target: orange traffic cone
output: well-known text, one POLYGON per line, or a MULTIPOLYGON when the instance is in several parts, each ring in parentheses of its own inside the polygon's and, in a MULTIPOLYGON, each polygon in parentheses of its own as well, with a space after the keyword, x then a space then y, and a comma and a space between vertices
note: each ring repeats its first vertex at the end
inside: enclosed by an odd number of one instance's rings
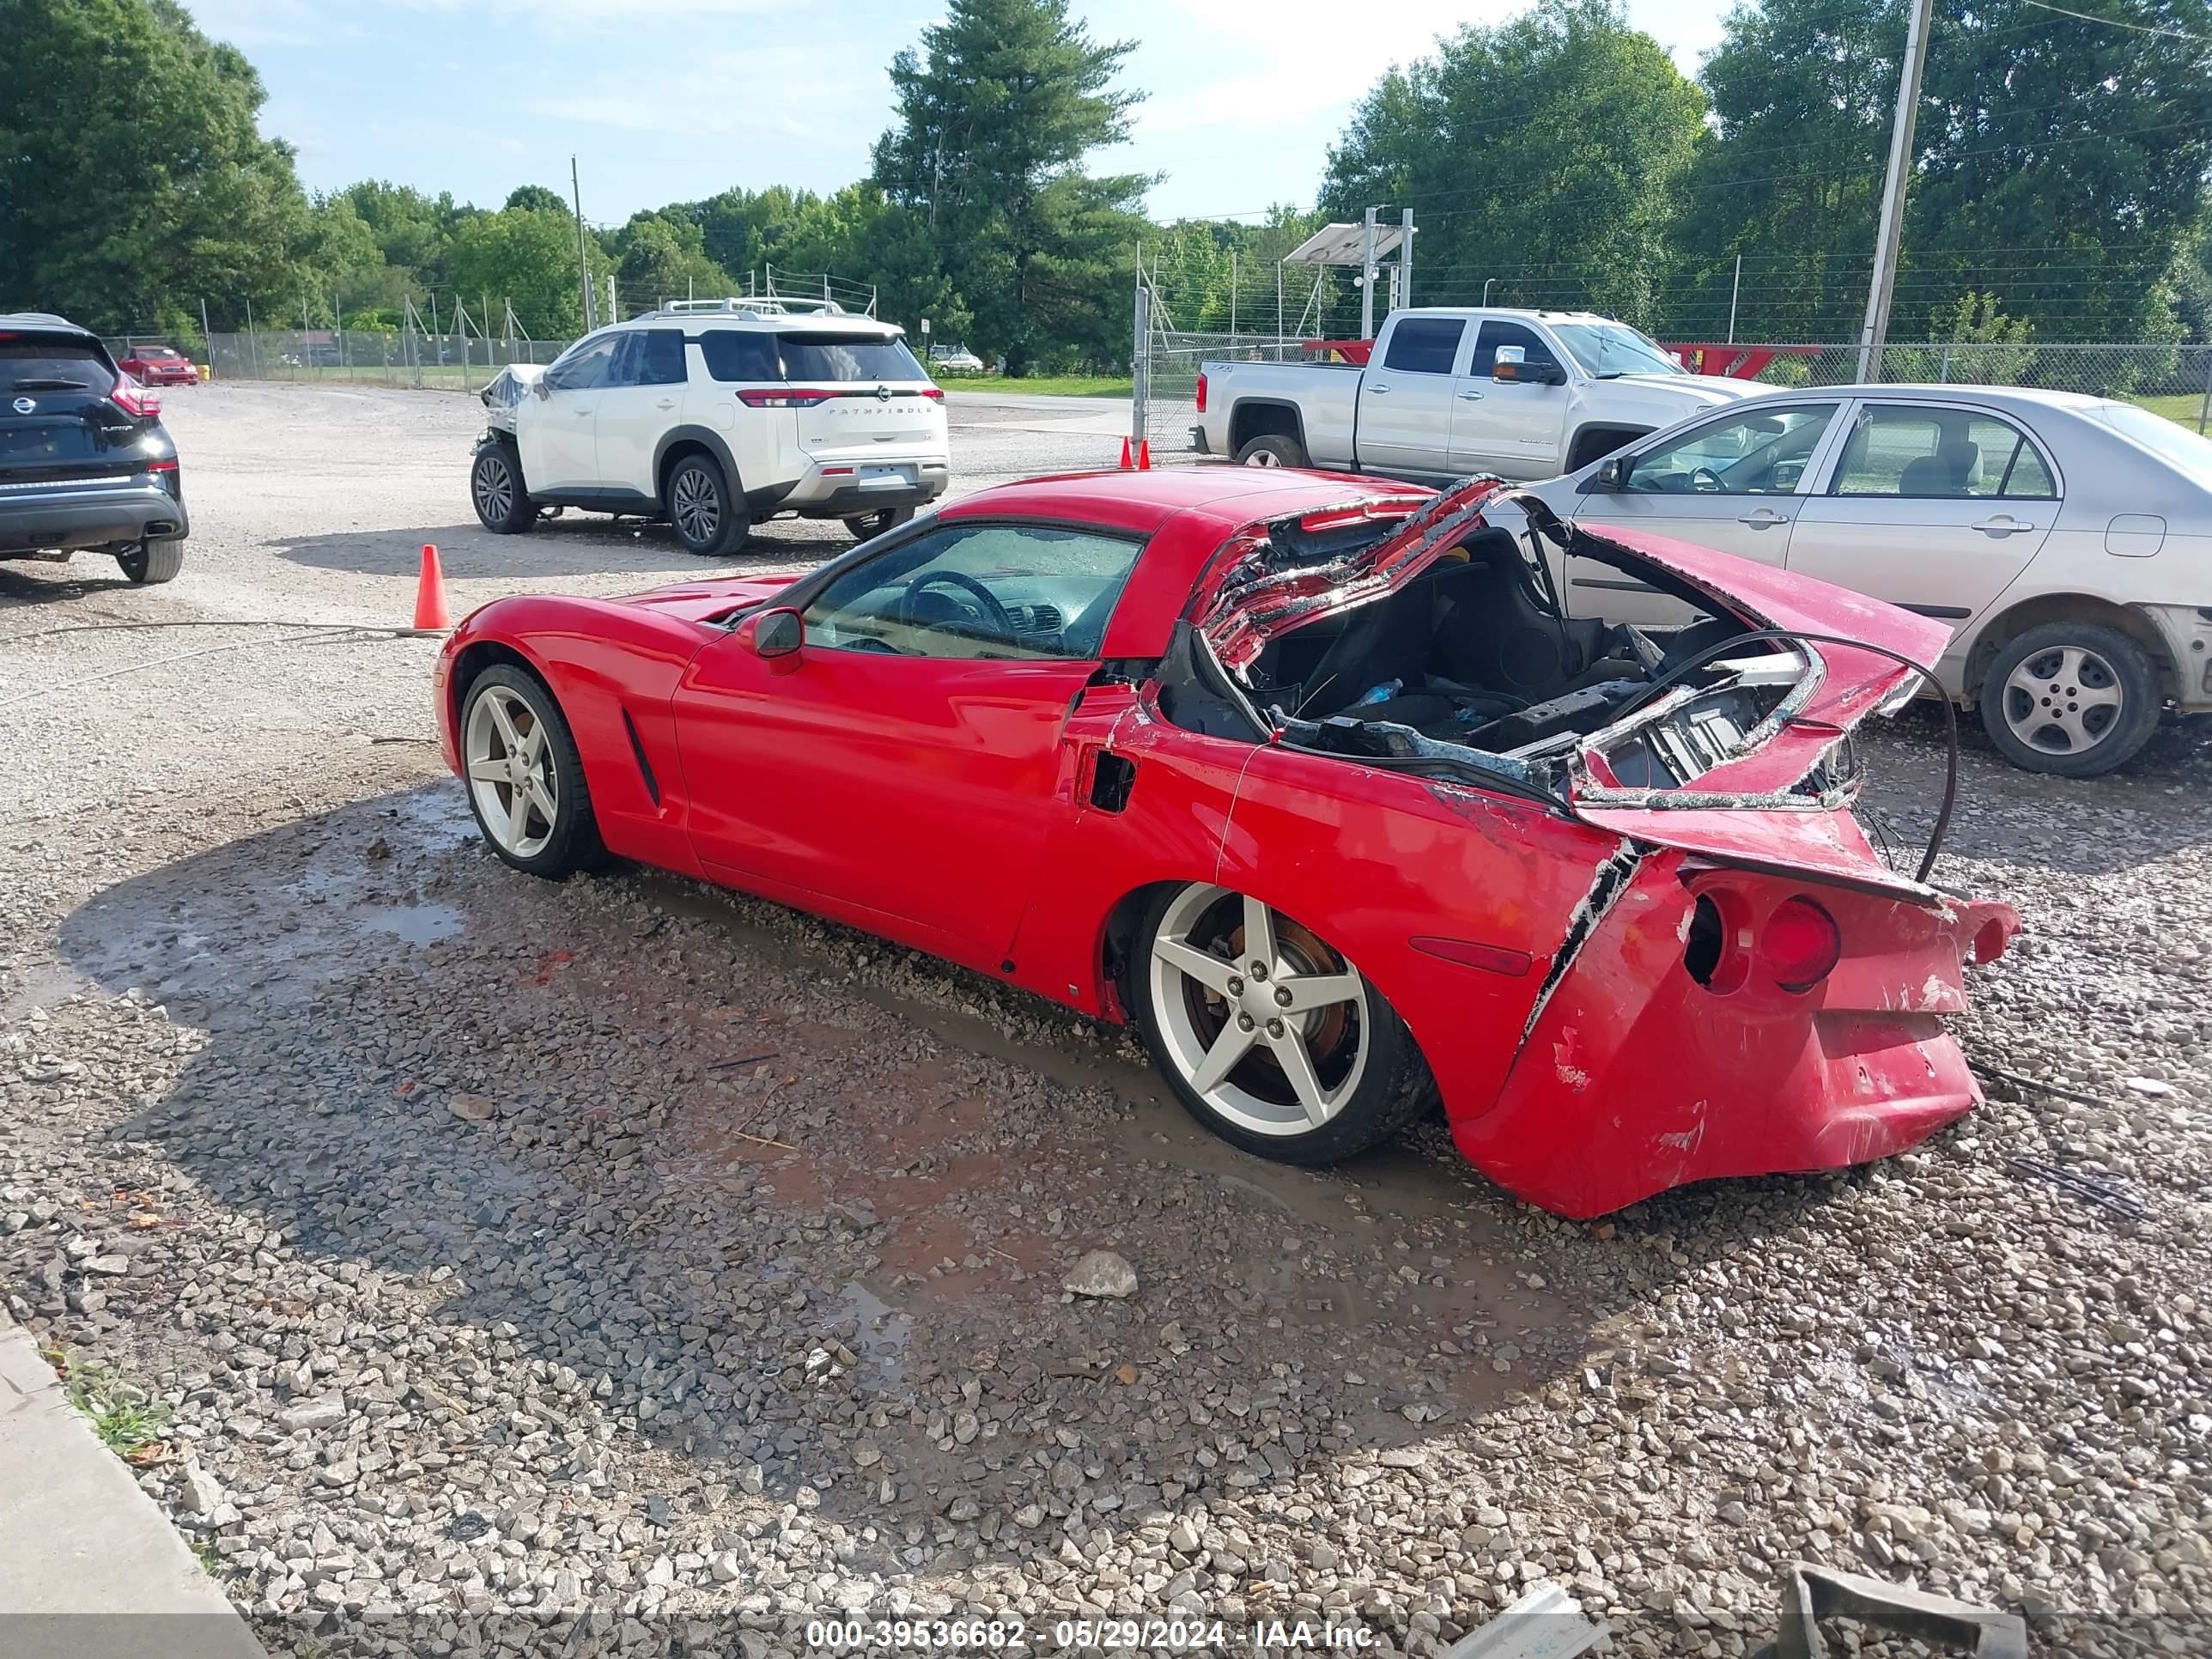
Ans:
POLYGON ((1137 465, 1137 470, 1150 470, 1152 465, 1150 458, 1149 438, 1140 441, 1137 465))
POLYGON ((443 629, 450 627, 452 623, 439 555, 434 544, 424 544, 422 550, 420 573, 413 624, 416 629, 443 629))
POLYGON ((1118 464, 1120 470, 1129 470, 1133 466, 1131 440, 1126 435, 1122 441, 1120 459, 1118 464))

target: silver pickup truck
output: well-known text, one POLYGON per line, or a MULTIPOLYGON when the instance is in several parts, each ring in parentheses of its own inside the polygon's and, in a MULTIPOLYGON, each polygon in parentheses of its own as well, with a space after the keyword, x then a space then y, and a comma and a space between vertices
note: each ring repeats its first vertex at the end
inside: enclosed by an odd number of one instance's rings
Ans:
POLYGON ((1516 481, 1543 480, 1580 467, 1660 427, 1767 388, 1688 373, 1659 345, 1628 325, 1588 313, 1475 308, 1419 308, 1393 313, 1379 334, 1369 365, 1212 362, 1200 365, 1194 438, 1200 451, 1249 465, 1361 471, 1429 482, 1484 471, 1516 481))

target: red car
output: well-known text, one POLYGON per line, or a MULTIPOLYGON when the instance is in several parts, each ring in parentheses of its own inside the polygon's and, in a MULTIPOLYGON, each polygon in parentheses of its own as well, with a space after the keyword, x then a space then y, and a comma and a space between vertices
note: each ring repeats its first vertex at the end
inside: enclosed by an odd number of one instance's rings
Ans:
POLYGON ((143 386, 153 386, 197 384, 197 368, 187 357, 168 346, 141 345, 118 360, 118 367, 143 386))
POLYGON ((1577 619, 1561 603, 1552 557, 1483 514, 1504 485, 1482 480, 1443 494, 1370 479, 1196 467, 1039 478, 973 495, 807 574, 717 577, 619 600, 518 595, 484 606, 453 632, 435 677, 443 748, 495 852, 519 870, 556 877, 616 854, 751 891, 884 935, 1139 1030, 1191 1114, 1241 1148, 1301 1164, 1342 1159, 1391 1135, 1439 1094, 1460 1148, 1489 1177, 1549 1211, 1586 1218, 1694 1179, 1838 1168, 1905 1149, 1978 1103, 1976 1083, 1940 1019, 1965 1007, 1961 964, 1999 955, 2019 923, 2008 907, 1958 900, 1888 867, 1855 821, 1852 726, 1905 701, 1947 636, 1941 624, 1787 572, 1658 539, 1607 540, 1560 524, 1532 496, 1507 497, 1550 545, 1702 607, 1707 619, 1674 634, 1577 619))

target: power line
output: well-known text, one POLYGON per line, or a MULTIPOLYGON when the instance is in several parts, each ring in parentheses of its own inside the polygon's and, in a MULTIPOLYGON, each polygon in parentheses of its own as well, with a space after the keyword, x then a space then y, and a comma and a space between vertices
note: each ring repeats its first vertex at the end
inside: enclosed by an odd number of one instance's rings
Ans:
POLYGON ((2121 19, 2103 16, 2072 10, 2065 7, 2047 3, 2047 0, 2024 0, 2025 4, 2038 9, 2085 21, 2154 35, 2181 40, 2197 43, 2212 45, 2212 38, 2176 29, 2140 24, 2121 19))

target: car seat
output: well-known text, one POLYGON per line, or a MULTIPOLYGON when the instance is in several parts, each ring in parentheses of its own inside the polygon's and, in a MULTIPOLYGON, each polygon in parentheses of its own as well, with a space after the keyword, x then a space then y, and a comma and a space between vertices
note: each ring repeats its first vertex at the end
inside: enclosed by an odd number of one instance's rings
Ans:
POLYGON ((1978 446, 1965 439, 1948 439, 1939 443, 1935 453, 1913 459, 1901 472, 1899 494, 1906 496, 1960 496, 1968 494, 1980 459, 1978 446))

